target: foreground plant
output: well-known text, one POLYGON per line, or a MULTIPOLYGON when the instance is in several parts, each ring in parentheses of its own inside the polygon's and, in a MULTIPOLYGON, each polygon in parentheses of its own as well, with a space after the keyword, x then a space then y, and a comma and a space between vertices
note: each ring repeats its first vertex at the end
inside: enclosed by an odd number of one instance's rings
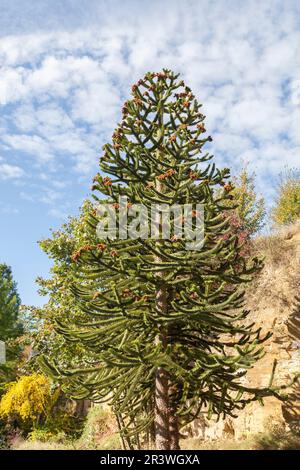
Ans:
POLYGON ((44 375, 35 373, 31 375, 22 377, 17 381, 10 384, 7 391, 2 397, 0 403, 0 417, 6 419, 17 420, 19 424, 24 426, 28 425, 29 427, 34 425, 42 418, 48 414, 55 401, 55 396, 51 392, 51 381, 44 375))
POLYGON ((23 330, 22 324, 20 320, 19 312, 21 301, 18 292, 16 282, 14 281, 11 268, 5 264, 0 264, 0 340, 5 343, 6 356, 4 363, 0 357, 0 396, 3 392, 7 384, 16 378, 17 364, 20 359, 21 349, 19 343, 23 330))
POLYGON ((299 169, 292 169, 286 168, 284 172, 280 176, 280 181, 278 186, 275 205, 272 209, 271 214, 272 219, 276 227, 281 227, 296 222, 300 217, 300 174, 299 169))
MULTIPOLYGON (((125 444, 139 446, 141 436, 150 433, 155 439, 156 449, 179 449, 180 427, 195 419, 202 410, 209 415, 232 416, 250 402, 272 394, 278 396, 277 389, 272 388, 272 375, 269 388, 246 388, 241 379, 264 353, 261 345, 270 335, 262 337, 260 329, 247 321, 249 312, 243 309, 243 286, 263 266, 259 259, 243 259, 243 245, 236 234, 232 233, 228 215, 233 185, 229 180, 229 169, 220 170, 209 162, 212 157, 203 151, 204 145, 213 139, 205 136, 204 115, 190 88, 170 70, 159 73, 148 73, 132 87, 133 98, 123 106, 123 119, 114 132, 112 142, 105 145, 100 165, 106 176, 96 175, 93 188, 118 209, 120 196, 127 197, 128 207, 134 209, 136 203, 149 207, 153 204, 181 205, 202 203, 204 207, 205 237, 201 249, 186 249, 186 239, 170 235, 170 239, 138 237, 134 239, 109 239, 82 246, 72 255, 77 278, 72 288, 79 308, 82 312, 82 321, 71 316, 63 322, 57 320, 57 330, 72 344, 81 344, 86 350, 96 354, 97 359, 74 370, 67 369, 45 359, 41 362, 47 371, 57 377, 67 377, 66 390, 75 397, 109 402, 117 416, 125 444)), ((90 215, 89 222, 95 231, 100 219, 95 209, 90 215)), ((104 200, 94 196, 99 203, 104 200)))

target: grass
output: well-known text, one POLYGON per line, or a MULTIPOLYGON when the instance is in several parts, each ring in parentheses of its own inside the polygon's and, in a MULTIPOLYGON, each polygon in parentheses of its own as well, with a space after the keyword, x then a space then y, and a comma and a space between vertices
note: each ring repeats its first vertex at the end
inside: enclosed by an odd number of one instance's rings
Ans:
MULTIPOLYGON (((300 450, 300 436, 285 430, 285 425, 276 423, 271 426, 273 427, 264 433, 256 434, 240 440, 228 439, 221 439, 209 441, 204 441, 198 438, 188 438, 181 441, 181 449, 184 450, 300 450)), ((102 437, 97 444, 94 440, 92 447, 90 442, 86 441, 82 438, 75 441, 70 441, 66 440, 64 443, 21 440, 16 441, 13 447, 14 450, 82 450, 87 449, 108 450, 121 449, 119 437, 116 433, 102 437)))
POLYGON ((113 415, 109 410, 98 406, 94 406, 89 411, 82 435, 77 439, 63 438, 61 434, 57 436, 57 440, 54 435, 45 442, 45 435, 41 433, 41 438, 39 438, 39 432, 31 433, 28 439, 19 438, 15 439, 12 448, 15 450, 83 450, 87 449, 94 450, 116 450, 121 449, 121 444, 115 419, 113 415), (35 435, 36 439, 33 438, 35 435))
POLYGON ((254 450, 254 446, 253 439, 250 438, 237 441, 233 439, 221 439, 209 441, 204 441, 200 439, 194 438, 189 438, 181 442, 181 446, 182 450, 254 450))
POLYGON ((183 450, 300 450, 300 433, 292 432, 286 429, 286 425, 282 420, 270 417, 266 422, 266 431, 262 433, 254 434, 246 438, 240 440, 228 439, 220 439, 212 441, 205 441, 195 438, 190 438, 183 441, 181 446, 183 450))

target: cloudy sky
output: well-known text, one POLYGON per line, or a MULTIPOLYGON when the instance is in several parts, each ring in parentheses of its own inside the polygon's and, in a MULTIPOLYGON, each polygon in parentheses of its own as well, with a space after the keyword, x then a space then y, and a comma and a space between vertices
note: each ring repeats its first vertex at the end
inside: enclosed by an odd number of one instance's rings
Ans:
POLYGON ((120 105, 128 97, 130 85, 148 71, 158 71, 164 67, 180 72, 204 106, 208 131, 214 138, 211 149, 219 166, 226 165, 236 170, 242 161, 246 161, 257 172, 259 189, 271 204, 278 175, 285 165, 299 168, 300 156, 300 2, 290 0, 270 1, 140 0, 0 0, 0 259, 13 267, 23 302, 29 304, 41 304, 34 283, 35 276, 47 274, 50 263, 35 242, 48 235, 50 227, 57 227, 71 214, 75 214, 83 199, 89 194, 92 176, 96 172, 101 147, 109 138, 120 117, 120 105))

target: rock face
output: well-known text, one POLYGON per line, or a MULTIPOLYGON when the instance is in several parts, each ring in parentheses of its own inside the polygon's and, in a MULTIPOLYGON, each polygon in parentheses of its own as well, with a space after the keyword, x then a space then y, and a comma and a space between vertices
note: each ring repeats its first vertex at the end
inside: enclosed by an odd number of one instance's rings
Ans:
MULTIPOLYGON (((267 386, 269 381, 274 360, 278 361, 275 375, 274 384, 279 385, 286 384, 296 372, 300 372, 300 224, 297 224, 288 230, 275 236, 264 237, 256 241, 258 252, 266 256, 265 268, 254 282, 247 292, 246 308, 251 311, 249 320, 254 322, 262 328, 262 333, 272 331, 273 335, 265 345, 266 354, 247 375, 244 383, 251 386, 267 386)), ((191 425, 188 432, 191 437, 197 437, 205 439, 217 439, 223 437, 232 437, 239 439, 253 433, 264 432, 267 422, 273 419, 280 419, 285 421, 287 427, 300 427, 300 382, 290 390, 288 401, 283 403, 274 398, 268 398, 264 400, 264 407, 257 403, 250 404, 234 419, 221 420, 217 423, 206 419, 204 414, 191 425)))

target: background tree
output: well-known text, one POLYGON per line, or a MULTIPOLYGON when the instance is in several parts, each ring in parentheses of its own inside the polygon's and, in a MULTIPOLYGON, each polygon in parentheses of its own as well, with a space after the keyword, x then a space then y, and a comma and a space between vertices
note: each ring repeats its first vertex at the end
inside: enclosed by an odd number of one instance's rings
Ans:
POLYGON ((11 268, 5 264, 0 264, 0 337, 5 340, 6 339, 18 336, 21 330, 21 326, 18 321, 18 317, 20 304, 20 299, 15 281, 13 279, 11 268))
POLYGON ((300 218, 300 170, 287 168, 280 176, 280 181, 277 190, 277 196, 275 204, 271 212, 271 217, 275 225, 279 227, 295 222, 296 220, 300 218))
MULTIPOLYGON (((231 229, 229 233, 237 235, 239 243, 244 246, 241 253, 244 257, 251 256, 252 250, 252 238, 265 226, 265 218, 266 214, 265 201, 263 196, 258 196, 255 187, 255 172, 249 172, 247 165, 245 165, 236 176, 232 177, 233 188, 231 192, 231 199, 224 202, 225 206, 230 210, 224 212, 224 217, 229 219, 231 229)), ((221 193, 221 188, 216 192, 219 196, 221 193)))
POLYGON ((40 354, 44 354, 50 360, 56 360, 58 364, 71 368, 91 358, 91 353, 87 353, 80 343, 68 343, 64 337, 55 330, 56 320, 62 321, 80 318, 82 319, 82 313, 75 300, 74 295, 70 290, 70 285, 74 280, 74 269, 72 259, 73 253, 86 243, 92 243, 96 241, 96 233, 87 222, 87 217, 92 208, 91 201, 85 201, 82 206, 77 217, 70 217, 59 230, 53 231, 50 237, 39 242, 40 248, 54 261, 48 279, 40 277, 36 281, 39 287, 39 294, 48 300, 42 307, 28 306, 22 306, 22 319, 26 333, 23 338, 23 345, 29 345, 31 350, 30 359, 23 367, 24 372, 39 371, 37 360, 40 354))
POLYGON ((259 232, 263 227, 265 223, 266 210, 265 205, 265 201, 263 196, 258 196, 255 186, 255 173, 249 171, 246 164, 237 175, 232 178, 233 188, 231 192, 232 199, 225 203, 232 209, 228 215, 232 220, 232 227, 238 227, 240 233, 244 233, 246 237, 251 237, 259 232))
POLYGON ((1 365, 0 366, 0 393, 5 385, 5 384, 15 377, 16 367, 16 360, 19 356, 21 351, 18 343, 18 339, 22 333, 22 326, 19 318, 20 298, 17 289, 16 281, 14 281, 11 268, 5 264, 0 264, 0 339, 5 342, 6 348, 6 363, 1 365))
MULTIPOLYGON (((241 288, 262 265, 258 259, 243 259, 241 244, 236 234, 232 234, 229 218, 225 216, 233 188, 228 169, 220 170, 208 162, 212 157, 203 151, 203 147, 212 137, 205 137, 204 116, 200 111, 200 106, 189 88, 171 70, 158 73, 148 73, 132 87, 133 98, 124 104, 122 120, 113 134, 112 142, 105 145, 100 165, 102 170, 111 176, 96 175, 93 189, 101 193, 104 200, 93 195, 99 204, 109 201, 118 209, 120 195, 128 197, 128 208, 134 212, 134 203, 141 203, 150 208, 152 203, 167 204, 203 203, 205 208, 205 238, 201 250, 186 250, 186 240, 172 235, 168 238, 111 239, 83 245, 73 253, 75 284, 72 289, 83 317, 56 319, 57 329, 70 343, 81 344, 85 350, 95 354, 96 359, 75 369, 69 369, 43 359, 43 367, 54 376, 67 377, 66 390, 74 396, 108 401, 120 420, 124 438, 134 437, 138 446, 140 434, 154 426, 157 449, 179 449, 179 428, 199 415, 201 410, 206 410, 209 418, 212 414, 230 416, 250 402, 272 394, 278 396, 276 389, 272 387, 272 377, 268 388, 258 389, 244 386, 241 379, 263 354, 262 344, 266 338, 247 320, 248 312, 243 309, 243 292, 241 288), (222 186, 221 195, 216 189, 222 186)), ((97 210, 90 210, 89 223, 95 231, 99 220, 97 210)), ((128 226, 133 222, 129 215, 128 226)))
MULTIPOLYGON (((18 372, 20 379, 8 390, 12 393, 4 395, 9 398, 14 391, 18 389, 18 403, 7 401, 3 402, 3 409, 11 411, 2 413, 2 419, 6 427, 15 413, 13 405, 19 409, 28 408, 36 405, 27 398, 27 392, 35 396, 43 395, 43 381, 37 382, 36 387, 32 390, 32 382, 36 376, 41 377, 41 372, 38 362, 39 354, 44 354, 50 360, 55 360, 62 367, 74 368, 81 364, 88 365, 91 360, 95 360, 91 352, 86 351, 80 343, 72 343, 66 342, 65 338, 55 331, 56 319, 62 320, 82 317, 69 286, 74 280, 74 271, 71 256, 83 244, 96 239, 95 231, 86 222, 87 213, 91 210, 91 202, 85 200, 77 217, 70 217, 64 225, 58 230, 52 231, 51 236, 39 242, 42 249, 54 261, 48 278, 39 277, 37 281, 40 295, 45 297, 46 303, 40 307, 21 305, 20 314, 24 330, 20 342, 23 352, 24 359, 19 365, 18 372), (8 408, 8 403, 12 404, 8 408)), ((82 430, 83 416, 86 411, 82 402, 74 403, 62 392, 60 381, 56 380, 51 383, 51 396, 55 397, 55 408, 51 409, 51 413, 38 414, 39 421, 21 418, 17 412, 17 420, 23 431, 27 433, 34 428, 32 435, 44 439, 63 433, 66 436, 78 436, 82 430)), ((44 378, 50 383, 48 376, 44 378)))

